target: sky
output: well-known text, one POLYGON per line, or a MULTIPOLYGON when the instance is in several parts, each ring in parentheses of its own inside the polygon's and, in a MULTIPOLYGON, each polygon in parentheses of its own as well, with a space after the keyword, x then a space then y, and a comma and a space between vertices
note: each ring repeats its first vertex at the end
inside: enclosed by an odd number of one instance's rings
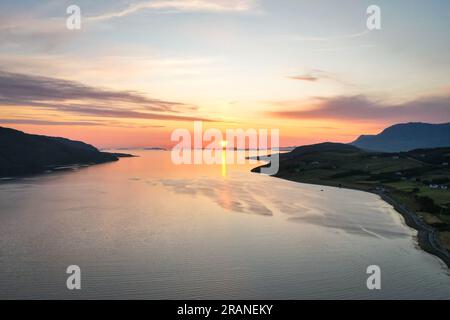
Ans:
POLYGON ((169 147, 171 131, 180 128, 192 129, 194 120, 202 120, 205 128, 232 129, 264 128, 280 130, 282 147, 327 141, 350 142, 361 134, 373 134, 394 123, 417 121, 435 123, 450 122, 450 0, 339 0, 118 0, 70 0, 0 1, 0 125, 33 133, 65 137, 84 141, 101 148, 158 146, 169 147), (69 30, 66 26, 69 5, 77 5, 81 10, 81 30, 69 30), (381 11, 381 30, 367 29, 367 7, 377 5, 381 11))

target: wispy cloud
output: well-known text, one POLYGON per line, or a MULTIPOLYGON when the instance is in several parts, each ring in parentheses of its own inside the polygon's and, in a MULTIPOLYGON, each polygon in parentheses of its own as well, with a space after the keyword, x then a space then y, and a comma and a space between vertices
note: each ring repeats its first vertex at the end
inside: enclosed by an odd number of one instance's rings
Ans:
POLYGON ((87 18, 91 21, 101 21, 127 16, 143 10, 171 10, 181 12, 211 12, 215 13, 226 12, 247 12, 256 9, 256 0, 157 0, 153 1, 145 1, 131 4, 127 7, 121 10, 87 18))
POLYGON ((270 116, 293 119, 325 119, 351 121, 379 120, 400 121, 422 121, 437 122, 450 121, 450 93, 449 95, 424 97, 400 104, 392 105, 374 101, 363 95, 343 97, 325 98, 320 98, 311 104, 299 103, 298 109, 288 109, 269 112, 270 116))
POLYGON ((315 76, 313 76, 309 74, 304 74, 306 75, 289 76, 288 78, 290 79, 304 81, 314 82, 318 80, 319 80, 319 78, 315 76))
POLYGON ((158 125, 151 125, 147 124, 143 125, 137 124, 130 124, 119 121, 112 120, 106 121, 102 120, 92 121, 72 121, 46 120, 36 119, 28 117, 21 118, 16 118, 0 119, 0 125, 19 125, 56 126, 100 126, 111 127, 134 128, 163 128, 166 126, 158 125))
POLYGON ((65 21, 64 17, 58 18, 41 18, 29 16, 12 16, 0 15, 0 40, 3 50, 16 50, 21 47, 25 47, 29 50, 31 49, 46 52, 52 51, 71 40, 79 35, 75 33, 68 33, 65 27, 65 21))
POLYGON ((331 52, 346 51, 350 50, 361 49, 373 48, 376 46, 373 44, 360 44, 362 45, 346 46, 334 47, 318 49, 312 51, 319 52, 331 52))
POLYGON ((350 44, 356 42, 351 40, 358 40, 358 38, 366 38, 370 33, 369 29, 361 32, 355 33, 337 35, 325 36, 317 37, 317 36, 289 35, 282 36, 286 39, 290 41, 301 42, 311 42, 310 45, 316 45, 319 46, 311 51, 315 52, 330 52, 345 51, 358 49, 371 48, 376 46, 370 43, 362 44, 350 44))
POLYGON ((87 86, 77 82, 45 77, 12 73, 0 71, 0 107, 33 108, 43 110, 50 110, 85 116, 93 116, 103 118, 118 118, 156 120, 189 121, 195 120, 212 121, 212 120, 183 113, 194 111, 194 107, 188 104, 149 98, 137 92, 129 91, 115 91, 87 86))
POLYGON ((328 36, 320 36, 322 37, 313 36, 291 35, 285 36, 292 40, 299 41, 325 42, 341 40, 345 40, 363 37, 369 34, 371 32, 368 30, 364 30, 366 31, 355 33, 338 35, 328 36))
POLYGON ((67 43, 74 39, 79 38, 94 27, 97 23, 134 14, 144 10, 149 10, 169 12, 198 12, 221 13, 257 13, 261 12, 258 5, 258 0, 156 0, 152 1, 136 1, 129 4, 125 7, 116 11, 107 12, 108 9, 103 9, 103 13, 96 16, 92 16, 88 17, 83 15, 83 28, 75 32, 68 32, 66 25, 66 15, 56 16, 48 16, 52 6, 51 3, 40 4, 41 11, 34 8, 28 12, 0 12, 0 42, 3 48, 14 50, 20 47, 32 48, 44 52, 51 52, 62 47, 67 43))
POLYGON ((152 78, 169 77, 185 77, 196 76, 216 70, 223 61, 221 57, 216 56, 178 57, 162 57, 140 48, 132 49, 128 48, 113 54, 102 54, 91 56, 81 56, 74 54, 36 54, 32 56, 24 56, 0 53, 0 70, 8 70, 8 72, 44 75, 52 74, 56 78, 65 78, 74 80, 91 81, 96 80, 90 84, 101 83, 106 86, 121 87, 125 83, 130 87, 136 87, 152 78), (117 66, 126 66, 127 71, 123 73, 123 67, 118 68, 117 66), (133 49, 138 52, 132 54, 133 49))
POLYGON ((0 119, 0 124, 20 124, 41 125, 64 126, 93 126, 106 125, 99 122, 79 121, 55 121, 47 120, 25 119, 18 119, 15 118, 11 119, 0 119))
POLYGON ((82 115, 95 116, 99 117, 136 119, 153 120, 185 121, 190 121, 201 120, 207 122, 213 122, 214 120, 206 118, 193 116, 176 115, 164 113, 144 112, 140 111, 128 110, 124 109, 99 106, 95 107, 90 106, 74 105, 63 105, 54 107, 58 110, 68 113, 82 115))
POLYGON ((131 91, 115 91, 87 86, 77 82, 39 76, 12 73, 0 71, 0 101, 9 105, 15 104, 19 105, 24 103, 50 101, 54 103, 56 101, 81 100, 98 100, 118 103, 123 102, 141 105, 147 109, 153 111, 167 111, 172 112, 179 111, 175 108, 187 106, 182 103, 148 98, 139 93, 131 91))
POLYGON ((337 76, 329 72, 324 71, 319 69, 311 69, 310 71, 296 75, 286 77, 289 79, 301 81, 312 82, 316 82, 320 80, 330 80, 339 83, 343 85, 351 85, 345 81, 344 81, 337 76))

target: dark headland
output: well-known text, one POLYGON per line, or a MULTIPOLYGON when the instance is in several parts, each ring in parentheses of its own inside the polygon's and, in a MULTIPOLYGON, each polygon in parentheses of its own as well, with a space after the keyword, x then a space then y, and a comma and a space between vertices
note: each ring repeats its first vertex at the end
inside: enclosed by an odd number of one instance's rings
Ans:
POLYGON ((393 125, 385 129, 380 133, 376 135, 362 135, 351 144, 361 149, 384 152, 393 152, 408 151, 416 149, 434 148, 445 147, 450 147, 450 123, 437 124, 433 124, 416 122, 393 125))
MULTIPOLYGON (((279 170, 275 177, 303 183, 322 185, 360 190, 377 194, 384 200, 392 205, 404 218, 407 224, 418 231, 418 242, 422 249, 439 257, 450 267, 450 147, 423 149, 419 149, 403 152, 374 152, 361 149, 353 145, 337 143, 322 143, 320 144, 298 147, 288 153, 280 154, 279 170)), ((260 172, 260 167, 252 169, 253 172, 260 172)))
POLYGON ((0 177, 12 177, 16 176, 40 173, 60 167, 76 165, 86 165, 99 164, 113 161, 117 161, 119 157, 127 157, 133 155, 123 154, 118 154, 103 152, 92 146, 83 142, 70 140, 65 138, 28 134, 17 130, 0 127, 0 177))

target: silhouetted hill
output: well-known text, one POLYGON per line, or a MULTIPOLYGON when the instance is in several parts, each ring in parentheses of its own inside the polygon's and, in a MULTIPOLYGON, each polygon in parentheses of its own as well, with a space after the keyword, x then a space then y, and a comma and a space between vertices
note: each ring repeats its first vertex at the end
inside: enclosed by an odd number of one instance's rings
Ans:
POLYGON ((38 173, 55 167, 79 164, 95 164, 119 160, 116 155, 99 151, 94 147, 88 144, 63 138, 28 134, 17 130, 0 127, 0 177, 9 176, 38 173))
MULTIPOLYGON (((366 152, 354 146, 348 144, 327 142, 317 144, 303 146, 297 147, 291 151, 286 153, 280 153, 280 170, 284 169, 284 166, 291 168, 296 166, 300 162, 307 164, 313 164, 315 165, 320 164, 324 165, 325 164, 335 165, 335 162, 344 163, 357 159, 362 154, 366 152)), ((260 172, 261 167, 252 168, 252 172, 260 172)))
POLYGON ((440 124, 412 123, 408 123, 404 124, 397 124, 386 129, 378 135, 363 135, 350 144, 360 148, 374 151, 393 152, 408 151, 421 148, 423 149, 443 147, 450 147, 450 123, 440 124))
POLYGON ((338 143, 327 142, 323 143, 317 144, 297 147, 288 153, 284 153, 280 154, 280 160, 284 163, 290 160, 295 160, 300 158, 304 161, 316 162, 319 161, 327 161, 330 159, 345 159, 350 156, 356 155, 363 152, 362 150, 354 146, 346 144, 338 143))
POLYGON ((301 146, 294 148, 289 154, 293 155, 317 153, 328 152, 337 152, 341 153, 356 152, 360 152, 359 148, 351 145, 340 143, 326 142, 317 144, 301 146))

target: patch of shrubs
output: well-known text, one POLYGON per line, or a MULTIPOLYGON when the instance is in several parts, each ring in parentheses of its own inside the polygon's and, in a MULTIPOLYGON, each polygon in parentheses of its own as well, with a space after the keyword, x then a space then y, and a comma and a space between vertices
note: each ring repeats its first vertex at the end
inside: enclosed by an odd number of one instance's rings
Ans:
POLYGON ((417 196, 416 194, 415 198, 419 205, 421 211, 437 214, 441 213, 441 212, 443 208, 435 204, 434 200, 431 198, 427 196, 417 196))

